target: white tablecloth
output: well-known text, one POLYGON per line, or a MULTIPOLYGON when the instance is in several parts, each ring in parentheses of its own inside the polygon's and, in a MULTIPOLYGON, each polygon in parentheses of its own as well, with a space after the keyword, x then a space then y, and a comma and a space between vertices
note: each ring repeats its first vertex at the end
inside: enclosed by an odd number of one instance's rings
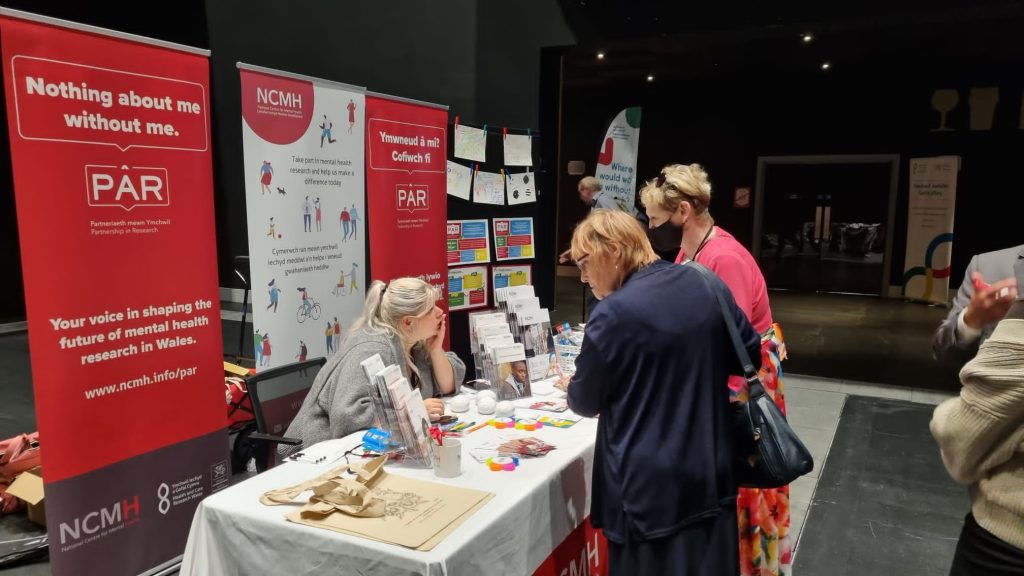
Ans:
MULTIPOLYGON (((367 576, 390 575, 532 574, 556 547, 589 515, 593 458, 597 420, 585 418, 570 428, 546 427, 534 432, 499 430, 489 426, 463 437, 463 475, 452 479, 435 478, 433 471, 388 465, 388 473, 492 492, 497 495, 431 551, 423 552, 289 522, 283 516, 292 508, 263 506, 258 499, 266 491, 299 483, 345 462, 341 460, 317 465, 290 461, 204 499, 196 511, 183 560, 181 575, 220 576, 268 574, 293 576, 335 574, 367 576), (523 459, 515 472, 493 472, 470 456, 470 449, 503 437, 518 435, 533 435, 557 447, 543 458, 523 459)), ((329 442, 341 452, 359 445, 363 432, 329 442)), ((516 417, 561 416, 555 413, 517 409, 516 417)), ((479 416, 472 410, 460 415, 461 420, 483 422, 491 416, 479 416)), ((352 464, 362 459, 349 457, 352 464)))

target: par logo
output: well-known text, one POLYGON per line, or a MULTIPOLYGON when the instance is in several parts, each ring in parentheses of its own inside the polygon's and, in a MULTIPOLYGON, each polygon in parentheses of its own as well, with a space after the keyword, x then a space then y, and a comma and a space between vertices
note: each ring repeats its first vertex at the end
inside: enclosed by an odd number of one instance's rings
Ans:
POLYGON ((95 165, 85 165, 88 205, 100 207, 120 207, 127 211, 139 206, 166 206, 170 204, 167 169, 163 168, 95 165))
POLYGON ((429 187, 424 184, 419 185, 413 184, 400 184, 396 186, 396 202, 397 210, 404 210, 410 212, 429 210, 429 187))

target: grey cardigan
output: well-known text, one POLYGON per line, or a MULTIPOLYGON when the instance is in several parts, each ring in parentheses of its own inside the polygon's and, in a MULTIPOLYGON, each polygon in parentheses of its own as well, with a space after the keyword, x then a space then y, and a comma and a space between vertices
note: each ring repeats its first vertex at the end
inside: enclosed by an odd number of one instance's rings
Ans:
MULTIPOLYGON (((375 424, 376 418, 369 394, 367 378, 360 363, 378 353, 385 365, 399 365, 405 377, 411 381, 400 338, 362 327, 348 334, 335 354, 329 358, 317 376, 297 415, 283 436, 302 439, 302 444, 298 446, 279 445, 278 453, 285 456, 325 440, 344 437, 356 431, 370 428, 375 424)), ((412 359, 419 372, 421 384, 420 393, 424 399, 441 396, 436 390, 429 354, 421 342, 412 349, 412 359)), ((464 364, 453 352, 446 352, 453 369, 456 391, 463 380, 466 369, 464 364)))

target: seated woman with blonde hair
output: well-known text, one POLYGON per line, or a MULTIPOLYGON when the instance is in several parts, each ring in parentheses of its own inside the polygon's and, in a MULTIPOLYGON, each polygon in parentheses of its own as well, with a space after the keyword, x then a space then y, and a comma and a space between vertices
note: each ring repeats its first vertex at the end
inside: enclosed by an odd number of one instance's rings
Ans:
POLYGON ((465 376, 465 364, 453 353, 444 351, 442 346, 446 329, 445 314, 435 305, 441 294, 437 288, 417 278, 398 278, 387 284, 375 280, 368 290, 363 312, 336 352, 322 368, 285 436, 303 439, 300 446, 279 446, 279 454, 286 455, 328 439, 339 438, 374 425, 375 416, 368 390, 368 382, 360 363, 378 353, 385 365, 397 364, 412 386, 419 389, 431 419, 437 420, 444 413, 444 403, 440 396, 453 393, 465 376))

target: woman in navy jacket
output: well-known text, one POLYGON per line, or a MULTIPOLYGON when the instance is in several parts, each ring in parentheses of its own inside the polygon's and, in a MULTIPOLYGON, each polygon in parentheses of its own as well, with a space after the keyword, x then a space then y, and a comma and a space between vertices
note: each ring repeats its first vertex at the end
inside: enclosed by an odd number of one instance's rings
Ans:
POLYGON ((742 373, 714 292, 723 294, 751 359, 760 359, 760 340, 722 282, 712 275, 703 275, 690 264, 680 266, 658 259, 638 221, 620 211, 595 211, 576 228, 572 241, 572 256, 582 271, 581 277, 600 300, 588 320, 585 337, 568 390, 569 405, 578 415, 600 415, 593 473, 592 524, 603 529, 609 543, 610 574, 646 574, 728 575, 738 573, 736 506, 737 483, 734 476, 735 442, 727 376, 742 373))

